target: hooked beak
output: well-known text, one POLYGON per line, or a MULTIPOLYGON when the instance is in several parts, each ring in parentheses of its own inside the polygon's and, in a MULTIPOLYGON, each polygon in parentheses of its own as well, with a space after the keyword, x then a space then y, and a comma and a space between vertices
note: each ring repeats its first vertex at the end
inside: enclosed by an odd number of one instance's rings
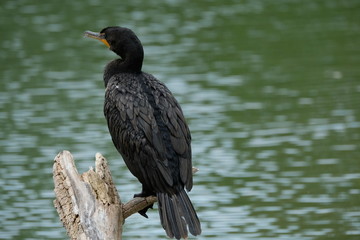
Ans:
POLYGON ((105 37, 104 33, 100 33, 89 31, 85 31, 84 34, 85 37, 87 37, 99 40, 105 44, 106 46, 110 48, 110 45, 105 38, 105 37))

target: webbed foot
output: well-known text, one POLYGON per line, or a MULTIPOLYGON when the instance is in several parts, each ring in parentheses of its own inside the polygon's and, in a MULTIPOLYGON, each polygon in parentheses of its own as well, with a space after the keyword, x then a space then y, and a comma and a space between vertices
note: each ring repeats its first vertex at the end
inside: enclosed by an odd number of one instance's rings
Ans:
MULTIPOLYGON (((150 204, 152 205, 146 207, 143 209, 137 212, 141 215, 146 218, 148 218, 148 215, 146 213, 150 207, 151 209, 153 208, 153 204, 150 204)), ((134 193, 134 198, 137 197, 147 197, 153 195, 148 193, 142 192, 141 193, 135 194, 134 193)))

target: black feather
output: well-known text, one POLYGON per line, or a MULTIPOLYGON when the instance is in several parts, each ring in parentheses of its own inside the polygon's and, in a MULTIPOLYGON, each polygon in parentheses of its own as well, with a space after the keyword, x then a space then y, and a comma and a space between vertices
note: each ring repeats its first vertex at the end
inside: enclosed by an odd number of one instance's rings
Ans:
MULTIPOLYGON (((193 184, 191 171, 192 167, 191 152, 191 135, 180 106, 168 88, 153 76, 141 71, 143 59, 143 49, 140 41, 130 29, 118 27, 109 27, 101 30, 101 35, 110 45, 110 49, 122 58, 110 62, 106 67, 104 72, 105 94, 104 113, 114 145, 123 158, 127 166, 133 175, 137 177, 142 184, 142 192, 134 196, 143 196, 156 195, 158 200, 161 223, 169 237, 182 238, 187 238, 187 225, 194 236, 201 233, 200 223, 193 206, 184 189, 191 190, 193 184)), ((139 212, 146 217, 147 208, 139 212)))

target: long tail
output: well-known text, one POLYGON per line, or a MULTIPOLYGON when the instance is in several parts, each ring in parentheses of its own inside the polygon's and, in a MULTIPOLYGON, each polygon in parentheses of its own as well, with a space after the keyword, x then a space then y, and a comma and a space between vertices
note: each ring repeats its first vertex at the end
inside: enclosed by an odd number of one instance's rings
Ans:
POLYGON ((172 195, 165 193, 157 193, 159 211, 161 223, 167 234, 170 238, 174 238, 178 239, 182 238, 187 239, 188 233, 187 228, 187 224, 191 234, 195 236, 201 234, 201 229, 200 222, 193 206, 189 198, 184 189, 182 189, 179 193, 172 195))

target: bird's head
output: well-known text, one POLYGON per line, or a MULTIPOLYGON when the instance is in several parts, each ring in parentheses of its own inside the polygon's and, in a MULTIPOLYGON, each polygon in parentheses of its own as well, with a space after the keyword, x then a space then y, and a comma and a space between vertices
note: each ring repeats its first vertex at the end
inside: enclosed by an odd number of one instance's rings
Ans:
POLYGON ((103 29, 99 32, 85 31, 84 36, 86 37, 93 38, 99 40, 104 43, 107 47, 118 55, 123 59, 130 57, 128 54, 133 55, 139 56, 139 55, 143 57, 143 49, 142 45, 140 41, 132 30, 124 27, 120 27, 114 26, 116 27, 107 27, 103 29))

